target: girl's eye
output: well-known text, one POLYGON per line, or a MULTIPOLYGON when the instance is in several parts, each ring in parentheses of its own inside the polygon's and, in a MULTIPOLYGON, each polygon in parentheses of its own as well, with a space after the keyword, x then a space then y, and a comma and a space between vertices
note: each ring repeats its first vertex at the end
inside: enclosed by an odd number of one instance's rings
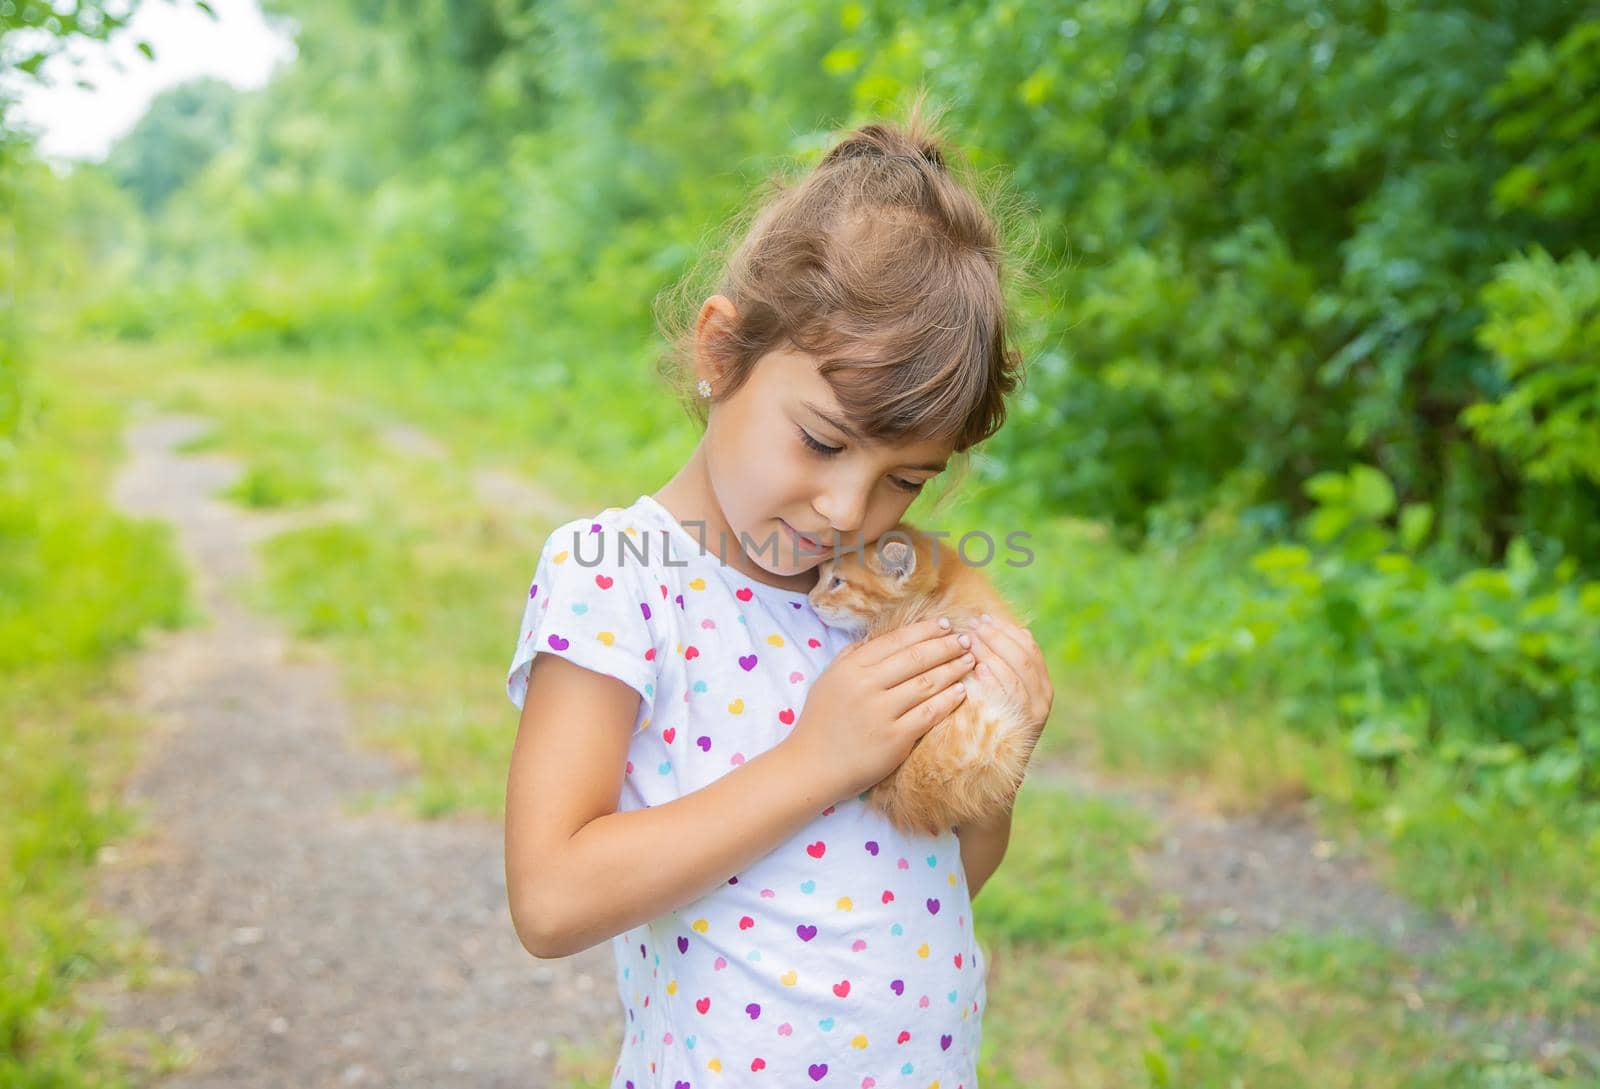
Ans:
POLYGON ((829 447, 819 442, 802 428, 799 432, 806 445, 813 450, 825 456, 831 456, 840 452, 843 447, 829 447))
MULTIPOLYGON (((798 431, 806 446, 820 455, 826 457, 834 456, 842 451, 843 447, 832 447, 822 444, 802 428, 798 431)), ((918 493, 924 486, 926 482, 912 482, 897 478, 890 478, 895 486, 904 491, 913 494, 918 493)))

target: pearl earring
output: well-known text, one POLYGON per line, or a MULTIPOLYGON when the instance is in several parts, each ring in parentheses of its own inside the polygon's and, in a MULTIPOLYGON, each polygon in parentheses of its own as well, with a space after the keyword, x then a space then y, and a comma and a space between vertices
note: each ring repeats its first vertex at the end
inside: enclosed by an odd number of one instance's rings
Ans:
POLYGON ((709 398, 712 394, 712 387, 708 380, 702 378, 698 380, 697 389, 700 396, 709 398))

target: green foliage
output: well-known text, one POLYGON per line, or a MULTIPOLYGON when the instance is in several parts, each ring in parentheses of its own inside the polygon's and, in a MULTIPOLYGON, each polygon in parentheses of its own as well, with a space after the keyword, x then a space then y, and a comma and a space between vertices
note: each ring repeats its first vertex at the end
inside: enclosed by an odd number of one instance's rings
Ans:
POLYGON ((157 96, 132 131, 118 143, 106 164, 119 183, 136 196, 146 214, 158 212, 170 197, 195 177, 231 141, 233 117, 238 96, 232 85, 218 79, 200 79, 174 88, 157 96))
POLYGON ((1600 20, 1592 17, 1577 23, 1552 46, 1539 39, 1526 44, 1508 67, 1504 80, 1491 92, 1490 101, 1501 110, 1492 130, 1495 140, 1521 159, 1499 179, 1495 188, 1496 211, 1526 210, 1553 222, 1580 225, 1592 212, 1600 195, 1600 93, 1600 20))
MULTIPOLYGON (((184 581, 167 531, 116 517, 103 501, 121 415, 108 403, 35 374, 35 335, 48 316, 37 312, 53 295, 91 289, 105 270, 110 238, 133 219, 92 176, 61 180, 29 154, 29 139, 11 125, 14 81, 0 91, 0 249, 11 259, 0 262, 0 751, 0 1071, 0 1085, 23 1087, 123 1084, 125 1062, 99 1038, 96 1020, 81 1009, 77 988, 86 980, 123 970, 131 954, 87 905, 87 878, 102 846, 128 833, 133 820, 118 798, 137 724, 109 701, 109 668, 152 625, 176 626, 183 617, 184 581), (82 214, 112 208, 113 215, 82 214)), ((24 0, 0 5, 0 71, 33 79, 51 56, 75 40, 105 40, 131 18, 139 0, 113 4, 90 0, 68 6, 24 0)))
POLYGON ((108 699, 110 667, 154 625, 174 627, 184 619, 185 583, 167 527, 126 521, 108 510, 102 497, 117 449, 118 412, 107 402, 54 384, 35 391, 13 460, 0 466, 0 745, 6 757, 0 761, 0 1084, 32 1087, 107 1084, 120 1067, 80 1008, 75 993, 82 982, 118 970, 126 956, 103 921, 90 913, 85 895, 87 878, 102 846, 128 834, 133 823, 118 794, 137 733, 131 718, 108 699))
MULTIPOLYGON (((8 305, 0 305, 0 441, 8 442, 15 431, 22 411, 26 338, 19 311, 15 303, 22 286, 16 261, 0 262, 0 299, 8 305)), ((4 171, 0 172, 0 216, 0 247, 15 249, 19 225, 14 210, 19 206, 16 198, 19 187, 4 171)))
POLYGON ((104 403, 75 398, 59 385, 40 390, 14 460, 0 476, 0 612, 0 674, 15 680, 26 671, 53 663, 78 662, 100 665, 139 641, 140 633, 154 622, 173 626, 180 620, 181 578, 167 527, 132 522, 110 515, 100 494, 115 450, 118 415, 104 403))
POLYGON ((1390 526, 1396 496, 1390 480, 1371 466, 1357 466, 1344 474, 1321 474, 1306 484, 1318 506, 1302 523, 1305 544, 1281 543, 1257 552, 1250 562, 1259 577, 1257 587, 1216 618, 1214 633, 1189 645, 1184 661, 1215 688, 1267 686, 1279 694, 1291 722, 1335 709, 1354 755, 1368 761, 1435 760, 1457 769, 1463 786, 1491 790, 1518 805, 1584 796, 1600 799, 1600 581, 1580 580, 1572 559, 1541 565, 1526 540, 1513 540, 1505 564, 1444 577, 1418 560, 1433 514, 1425 504, 1408 504, 1390 526))
POLYGON ((1016 827, 1035 831, 1015 838, 1002 867, 974 900, 975 926, 980 932, 1004 941, 1059 945, 1089 938, 1102 940, 1129 928, 1118 902, 1144 894, 1132 863, 1137 851, 1153 834, 1148 817, 1135 810, 1100 799, 1078 797, 1052 785, 1027 785, 1018 795, 1014 818, 1016 827), (1070 836, 1039 831, 1073 828, 1070 836))
MULTIPOLYGON (((14 125, 12 110, 19 90, 31 80, 42 80, 45 63, 74 43, 105 42, 132 20, 141 0, 108 3, 104 0, 83 0, 68 7, 40 0, 0 3, 0 73, 8 77, 0 89, 0 250, 9 260, 0 263, 0 471, 26 410, 30 340, 34 334, 34 320, 26 316, 63 262, 83 253, 82 249, 59 245, 53 233, 83 233, 86 229, 66 226, 58 214, 61 201, 52 174, 32 156, 32 136, 14 125)), ((140 45, 149 57, 147 42, 140 45)))
MULTIPOLYGON (((0 69, 14 70, 28 77, 39 78, 43 64, 72 41, 104 41, 130 22, 141 0, 80 0, 69 7, 42 0, 15 0, 0 6, 0 69)), ((0 128, 4 128, 6 97, 0 94, 0 128)))
MULTIPOLYGON (((181 176, 192 180, 155 221, 144 274, 128 293, 85 312, 89 327, 131 335, 184 329, 235 351, 362 342, 416 345, 440 361, 472 356, 543 367, 562 325, 638 347, 654 333, 646 302, 685 269, 779 155, 807 158, 846 117, 890 109, 915 83, 931 85, 978 166, 1003 166, 1038 213, 1059 293, 1020 313, 1034 367, 1007 429, 991 444, 995 471, 1027 508, 1109 520, 1130 543, 1196 524, 1218 509, 1279 529, 1308 510, 1303 481, 1362 463, 1382 469, 1405 501, 1431 506, 1437 562, 1460 569, 1502 559, 1512 538, 1550 540, 1591 570, 1600 562, 1600 488, 1589 474, 1549 477, 1550 458, 1585 456, 1570 441, 1513 437, 1507 420, 1551 411, 1555 428, 1583 428, 1584 390, 1494 345, 1514 309, 1529 321, 1536 284, 1513 304, 1503 289, 1524 253, 1547 252, 1574 293, 1595 246, 1594 98, 1600 25, 1554 0, 1483 11, 1442 4, 1291 3, 1234 9, 1187 4, 817 4, 796 9, 722 8, 659 0, 643 6, 319 4, 280 0, 272 9, 296 19, 301 59, 265 95, 241 96, 226 142, 208 127, 190 163, 158 184, 123 175, 148 200, 181 176)), ((172 161, 147 152, 170 143, 158 109, 117 161, 172 161)), ((1582 325, 1558 353, 1588 352, 1593 331, 1582 325)), ((618 369, 609 380, 649 390, 645 375, 618 369)))
POLYGON ((1488 319, 1478 332, 1479 342, 1493 353, 1508 387, 1496 401, 1469 407, 1462 418, 1485 442, 1504 451, 1530 480, 1556 484, 1579 483, 1600 484, 1600 265, 1587 253, 1575 253, 1559 265, 1540 248, 1505 264, 1482 292, 1488 319))
POLYGON ((226 495, 248 507, 260 509, 273 509, 312 503, 331 495, 331 488, 320 476, 303 472, 299 466, 278 459, 251 465, 236 483, 226 490, 226 495))
POLYGON ((393 590, 405 581, 402 577, 407 555, 403 542, 392 535, 376 535, 362 527, 334 523, 278 535, 265 544, 264 554, 271 568, 271 587, 280 600, 293 603, 297 633, 310 637, 372 635, 392 625, 409 630, 414 624, 407 596, 393 590))
POLYGON ((1238 7, 1188 4, 872 5, 837 54, 848 59, 862 107, 887 102, 926 73, 947 97, 969 101, 959 120, 987 161, 1008 164, 1042 212, 1067 271, 1059 316, 1015 422, 995 443, 1008 482, 1041 508, 1112 520, 1134 541, 1176 520, 1193 524, 1220 506, 1278 525, 1307 508, 1299 485, 1315 473, 1365 462, 1381 467, 1407 499, 1433 503, 1443 550, 1467 561, 1499 558, 1515 533, 1552 535, 1591 566, 1600 555, 1600 491, 1585 483, 1558 505, 1455 424, 1461 410, 1499 394, 1494 368, 1476 339, 1478 291, 1506 256, 1537 239, 1559 257, 1600 244, 1582 201, 1559 223, 1503 214, 1496 187, 1513 168, 1547 164, 1563 178, 1584 178, 1594 145, 1565 153, 1593 122, 1590 25, 1563 3, 1535 3, 1494 10, 1432 4, 1301 3, 1238 7), (1537 64, 1548 41, 1563 60, 1537 64))

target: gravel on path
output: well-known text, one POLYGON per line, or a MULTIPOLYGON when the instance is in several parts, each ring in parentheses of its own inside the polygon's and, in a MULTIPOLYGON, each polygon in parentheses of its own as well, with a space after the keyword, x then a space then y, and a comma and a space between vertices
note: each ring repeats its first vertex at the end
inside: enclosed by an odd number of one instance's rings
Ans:
POLYGON ((126 785, 126 801, 142 813, 148 831, 107 851, 96 872, 95 907, 141 928, 159 949, 164 968, 154 986, 93 991, 108 1028, 150 1031, 195 1058, 185 1070, 157 1078, 159 1084, 186 1087, 460 1086, 529 1088, 550 1085, 558 1040, 592 1051, 615 1051, 622 1030, 606 944, 558 961, 536 961, 518 943, 506 904, 502 825, 477 818, 426 823, 343 810, 361 794, 393 788, 404 777, 391 760, 350 744, 351 719, 333 663, 242 603, 239 589, 256 574, 252 543, 309 515, 257 515, 214 497, 242 472, 227 456, 176 454, 173 448, 212 426, 198 417, 137 418, 126 433, 129 457, 115 482, 114 500, 124 512, 172 523, 207 622, 179 632, 158 632, 135 657, 133 709, 153 724, 139 763, 126 785))

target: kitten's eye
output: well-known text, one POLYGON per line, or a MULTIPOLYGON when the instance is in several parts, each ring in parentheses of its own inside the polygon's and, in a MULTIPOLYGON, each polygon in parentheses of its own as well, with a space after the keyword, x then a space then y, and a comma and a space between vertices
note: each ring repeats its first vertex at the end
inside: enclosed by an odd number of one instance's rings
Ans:
POLYGON ((835 589, 842 585, 843 585, 844 580, 835 574, 831 580, 829 588, 830 590, 835 589))

